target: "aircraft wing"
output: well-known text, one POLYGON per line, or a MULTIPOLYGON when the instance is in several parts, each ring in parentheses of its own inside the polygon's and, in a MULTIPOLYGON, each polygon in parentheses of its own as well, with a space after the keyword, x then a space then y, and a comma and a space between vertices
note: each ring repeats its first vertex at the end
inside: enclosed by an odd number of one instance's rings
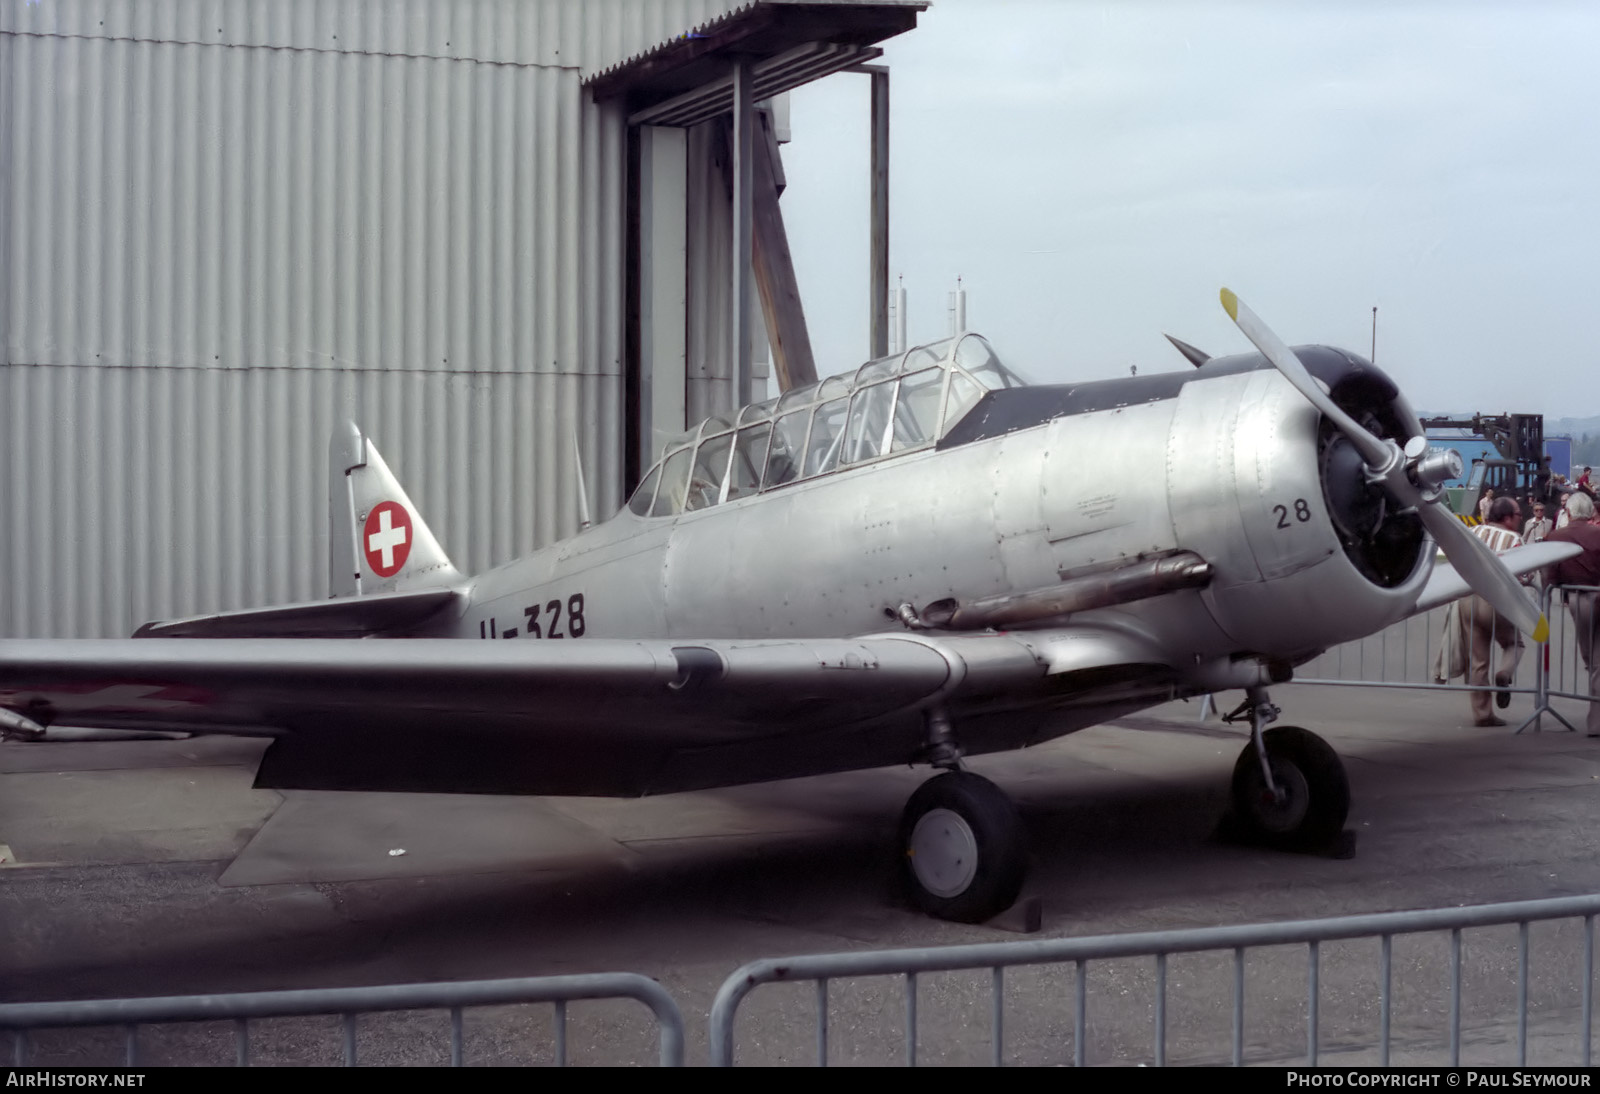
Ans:
MULTIPOLYGON (((1539 542, 1513 548, 1499 556, 1499 560, 1512 574, 1520 577, 1580 554, 1582 549, 1576 544, 1561 542, 1539 542)), ((1411 614, 1426 612, 1468 595, 1473 591, 1448 562, 1441 562, 1435 566, 1429 579, 1411 614)))
MULTIPOLYGON (((251 639, 0 640, 0 720, 17 737, 51 726, 271 736, 257 785, 279 787, 630 795, 906 762, 921 748, 924 707, 943 702, 955 716, 1013 724, 992 712, 1047 700, 1074 702, 1164 671, 1136 639, 1092 628, 1059 628, 1047 633, 935 636, 900 634, 847 639, 679 641, 665 640, 251 639)), ((974 752, 1027 742, 973 740, 974 752)))

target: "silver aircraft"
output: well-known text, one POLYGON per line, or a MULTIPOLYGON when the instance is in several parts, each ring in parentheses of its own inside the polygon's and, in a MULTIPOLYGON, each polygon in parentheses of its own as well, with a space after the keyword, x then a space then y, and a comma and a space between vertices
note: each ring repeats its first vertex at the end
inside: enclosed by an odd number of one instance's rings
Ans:
POLYGON ((939 769, 910 798, 899 828, 901 875, 915 904, 935 916, 977 922, 1008 907, 1022 886, 1028 850, 1015 807, 995 784, 962 768, 962 756, 1025 747, 1179 697, 1242 689, 1251 736, 1232 775, 1233 810, 1246 831, 1273 847, 1316 847, 1342 832, 1350 799, 1336 752, 1304 728, 1277 726, 1266 688, 1321 651, 1476 589, 1540 642, 1546 625, 1513 577, 1576 550, 1541 544, 1499 562, 1440 502, 1440 483, 1461 473, 1455 453, 1428 451, 1417 418, 1391 381, 1362 357, 1317 345, 1290 351, 1225 289, 1223 304, 1260 352, 1213 359, 1179 343, 1195 370, 1100 382, 1026 387, 975 333, 921 347, 712 420, 672 441, 619 514, 519 560, 469 579, 457 571, 372 443, 352 424, 335 434, 331 455, 331 599, 147 624, 130 640, 0 640, 0 728, 15 738, 50 739, 53 727, 270 735, 256 785, 277 788, 633 796, 908 763, 939 769), (1434 572, 1435 542, 1454 565, 1434 572))

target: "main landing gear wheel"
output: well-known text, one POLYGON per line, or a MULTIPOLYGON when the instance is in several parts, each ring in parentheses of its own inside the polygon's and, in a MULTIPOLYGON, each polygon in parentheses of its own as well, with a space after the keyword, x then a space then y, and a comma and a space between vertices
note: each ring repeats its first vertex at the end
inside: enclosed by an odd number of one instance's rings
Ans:
POLYGON ((928 780, 912 795, 904 811, 899 830, 902 881, 912 902, 921 910, 938 918, 969 923, 984 922, 1009 907, 1017 899, 1026 871, 1026 846, 1023 827, 1013 803, 996 785, 983 777, 953 770, 928 780))
POLYGON ((1335 752, 1323 739, 1300 727, 1284 726, 1264 731, 1263 738, 1277 794, 1267 787, 1254 743, 1246 746, 1236 763, 1232 780, 1232 801, 1236 817, 1251 836, 1262 843, 1286 849, 1303 850, 1328 845, 1341 834, 1348 812, 1351 793, 1343 764, 1335 752))

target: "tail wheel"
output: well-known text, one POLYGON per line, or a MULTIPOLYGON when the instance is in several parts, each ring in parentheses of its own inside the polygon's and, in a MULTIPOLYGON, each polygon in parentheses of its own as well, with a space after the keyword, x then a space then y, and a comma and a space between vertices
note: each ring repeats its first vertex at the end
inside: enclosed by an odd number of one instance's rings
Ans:
POLYGON ((1349 811, 1350 793, 1345 769, 1335 750, 1319 737, 1301 727, 1285 726, 1268 730, 1262 735, 1277 794, 1268 789, 1253 742, 1243 750, 1235 766, 1232 782, 1232 798, 1235 815, 1259 840, 1274 845, 1298 848, 1326 843, 1341 833, 1349 811))
POLYGON ((1005 910, 1016 900, 1026 873, 1026 846, 1024 830, 1014 804, 995 784, 980 776, 965 772, 946 772, 927 781, 911 797, 902 816, 899 833, 902 883, 915 906, 937 918, 970 923, 982 922, 1005 910))

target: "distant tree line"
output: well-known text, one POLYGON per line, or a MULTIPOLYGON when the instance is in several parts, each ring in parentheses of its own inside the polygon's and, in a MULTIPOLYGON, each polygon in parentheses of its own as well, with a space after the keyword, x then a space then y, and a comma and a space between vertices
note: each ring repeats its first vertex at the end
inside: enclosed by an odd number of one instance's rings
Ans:
POLYGON ((1594 434, 1584 433, 1581 437, 1574 440, 1572 450, 1572 462, 1575 475, 1583 466, 1600 467, 1600 434, 1594 434))

